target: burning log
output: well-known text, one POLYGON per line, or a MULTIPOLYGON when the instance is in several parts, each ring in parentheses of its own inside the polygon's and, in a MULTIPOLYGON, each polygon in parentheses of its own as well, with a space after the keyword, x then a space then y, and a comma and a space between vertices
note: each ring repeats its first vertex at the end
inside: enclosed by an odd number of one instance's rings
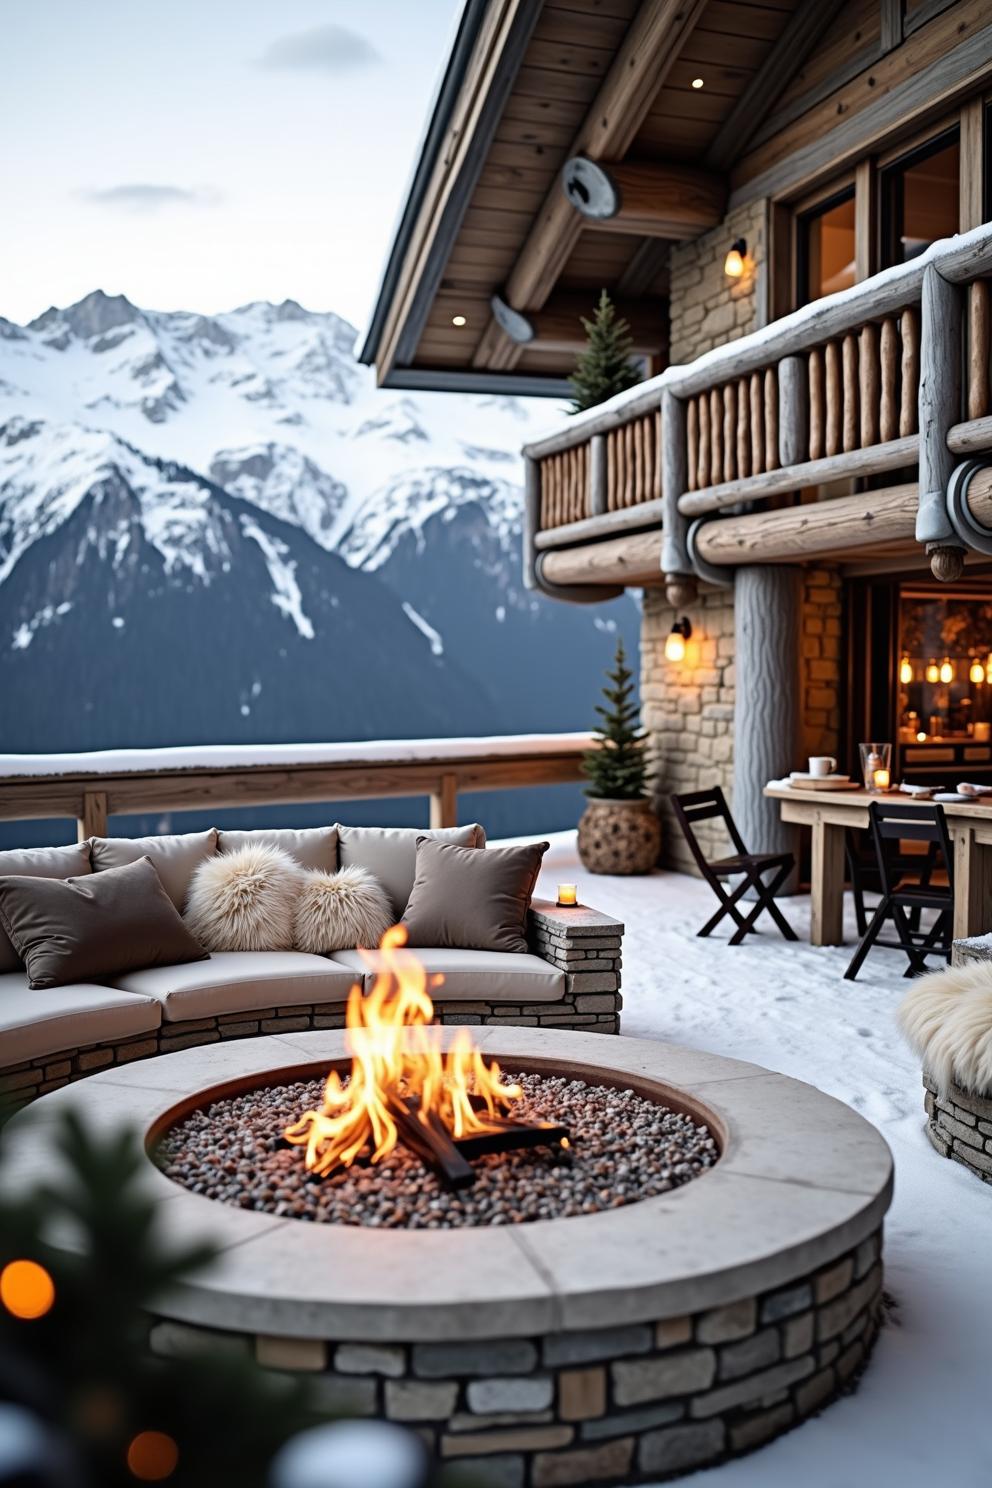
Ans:
POLYGON ((468 1157, 547 1144, 568 1147, 568 1129, 550 1122, 520 1122, 504 1112, 522 1093, 518 1086, 503 1084, 498 1063, 486 1064, 466 1028, 459 1028, 447 1053, 441 1049, 425 972, 412 953, 402 951, 406 931, 396 926, 382 938, 382 967, 367 997, 357 983, 349 995, 346 1018, 352 1065, 347 1085, 333 1069, 327 1077, 321 1109, 306 1111, 283 1135, 290 1144, 304 1146, 307 1170, 320 1178, 367 1156, 373 1165, 383 1160, 401 1141, 454 1190, 470 1186, 476 1178, 468 1157))

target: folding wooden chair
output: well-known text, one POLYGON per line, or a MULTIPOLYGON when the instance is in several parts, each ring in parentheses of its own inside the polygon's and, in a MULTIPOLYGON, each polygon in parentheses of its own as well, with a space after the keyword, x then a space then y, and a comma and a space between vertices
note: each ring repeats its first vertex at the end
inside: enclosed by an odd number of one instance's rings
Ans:
POLYGON ((762 911, 767 911, 785 938, 794 941, 799 939, 774 902, 774 898, 795 866, 793 853, 752 854, 748 852, 730 812, 721 787, 716 788, 671 796, 673 808, 687 842, 702 875, 713 890, 720 903, 720 909, 696 934, 701 937, 707 937, 726 915, 730 916, 737 927, 728 944, 738 945, 750 931, 756 933, 755 923, 762 911), (734 855, 709 861, 697 840, 694 829, 696 822, 721 819, 735 851, 734 855), (757 894, 756 902, 745 916, 737 906, 751 889, 757 894), (740 876, 740 882, 729 894, 723 881, 740 876), (773 870, 774 876, 766 884, 761 875, 773 870))
POLYGON ((907 806, 897 802, 874 800, 869 805, 869 820, 882 890, 881 899, 844 975, 854 981, 870 949, 876 944, 902 949, 908 957, 907 978, 927 971, 926 956, 936 954, 950 961, 953 932, 953 854, 942 806, 907 806), (916 878, 907 877, 908 859, 900 847, 905 840, 929 844, 926 854, 920 858, 916 878), (882 941, 879 934, 887 918, 894 922, 897 941, 882 941), (921 911, 926 908, 938 911, 933 926, 926 931, 921 928, 921 911), (938 856, 943 859, 947 885, 933 881, 938 856))

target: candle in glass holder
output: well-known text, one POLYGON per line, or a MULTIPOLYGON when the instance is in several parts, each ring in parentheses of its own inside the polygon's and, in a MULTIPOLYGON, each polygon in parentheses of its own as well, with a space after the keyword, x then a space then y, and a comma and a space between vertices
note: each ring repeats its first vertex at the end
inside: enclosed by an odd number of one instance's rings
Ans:
POLYGON ((577 905, 577 885, 573 884, 559 884, 557 892, 557 904, 561 907, 573 907, 577 905))
POLYGON ((886 768, 879 768, 874 771, 874 784, 877 790, 888 790, 890 786, 890 771, 886 768))

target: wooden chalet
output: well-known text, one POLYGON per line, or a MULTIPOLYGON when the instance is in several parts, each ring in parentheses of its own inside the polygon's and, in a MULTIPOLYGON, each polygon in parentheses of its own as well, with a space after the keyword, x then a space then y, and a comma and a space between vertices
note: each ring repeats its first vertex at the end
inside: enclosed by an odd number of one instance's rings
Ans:
POLYGON ((780 845, 788 833, 762 786, 812 753, 831 753, 855 771, 858 740, 892 741, 896 779, 992 779, 992 313, 992 8, 980 0, 467 0, 362 353, 384 386, 561 396, 599 290, 606 288, 629 321, 644 382, 600 408, 569 418, 526 449, 525 583, 556 599, 584 603, 643 588, 642 698, 659 760, 659 797, 718 779, 734 790, 735 811, 755 846, 780 845), (676 621, 685 645, 665 647, 676 621))

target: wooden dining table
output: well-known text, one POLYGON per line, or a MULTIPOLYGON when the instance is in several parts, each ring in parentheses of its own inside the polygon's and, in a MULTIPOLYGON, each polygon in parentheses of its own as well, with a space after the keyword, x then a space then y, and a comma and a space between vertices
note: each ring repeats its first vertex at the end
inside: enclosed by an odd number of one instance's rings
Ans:
MULTIPOLYGON (((868 807, 873 798, 894 801, 910 810, 933 804, 896 791, 880 797, 860 788, 840 791, 794 788, 781 782, 768 783, 763 794, 780 801, 782 821, 812 828, 810 943, 818 946, 843 944, 843 899, 846 875, 845 830, 868 828, 868 807)), ((954 854, 954 935, 956 939, 992 931, 992 796, 985 805, 978 800, 942 802, 954 854)))

